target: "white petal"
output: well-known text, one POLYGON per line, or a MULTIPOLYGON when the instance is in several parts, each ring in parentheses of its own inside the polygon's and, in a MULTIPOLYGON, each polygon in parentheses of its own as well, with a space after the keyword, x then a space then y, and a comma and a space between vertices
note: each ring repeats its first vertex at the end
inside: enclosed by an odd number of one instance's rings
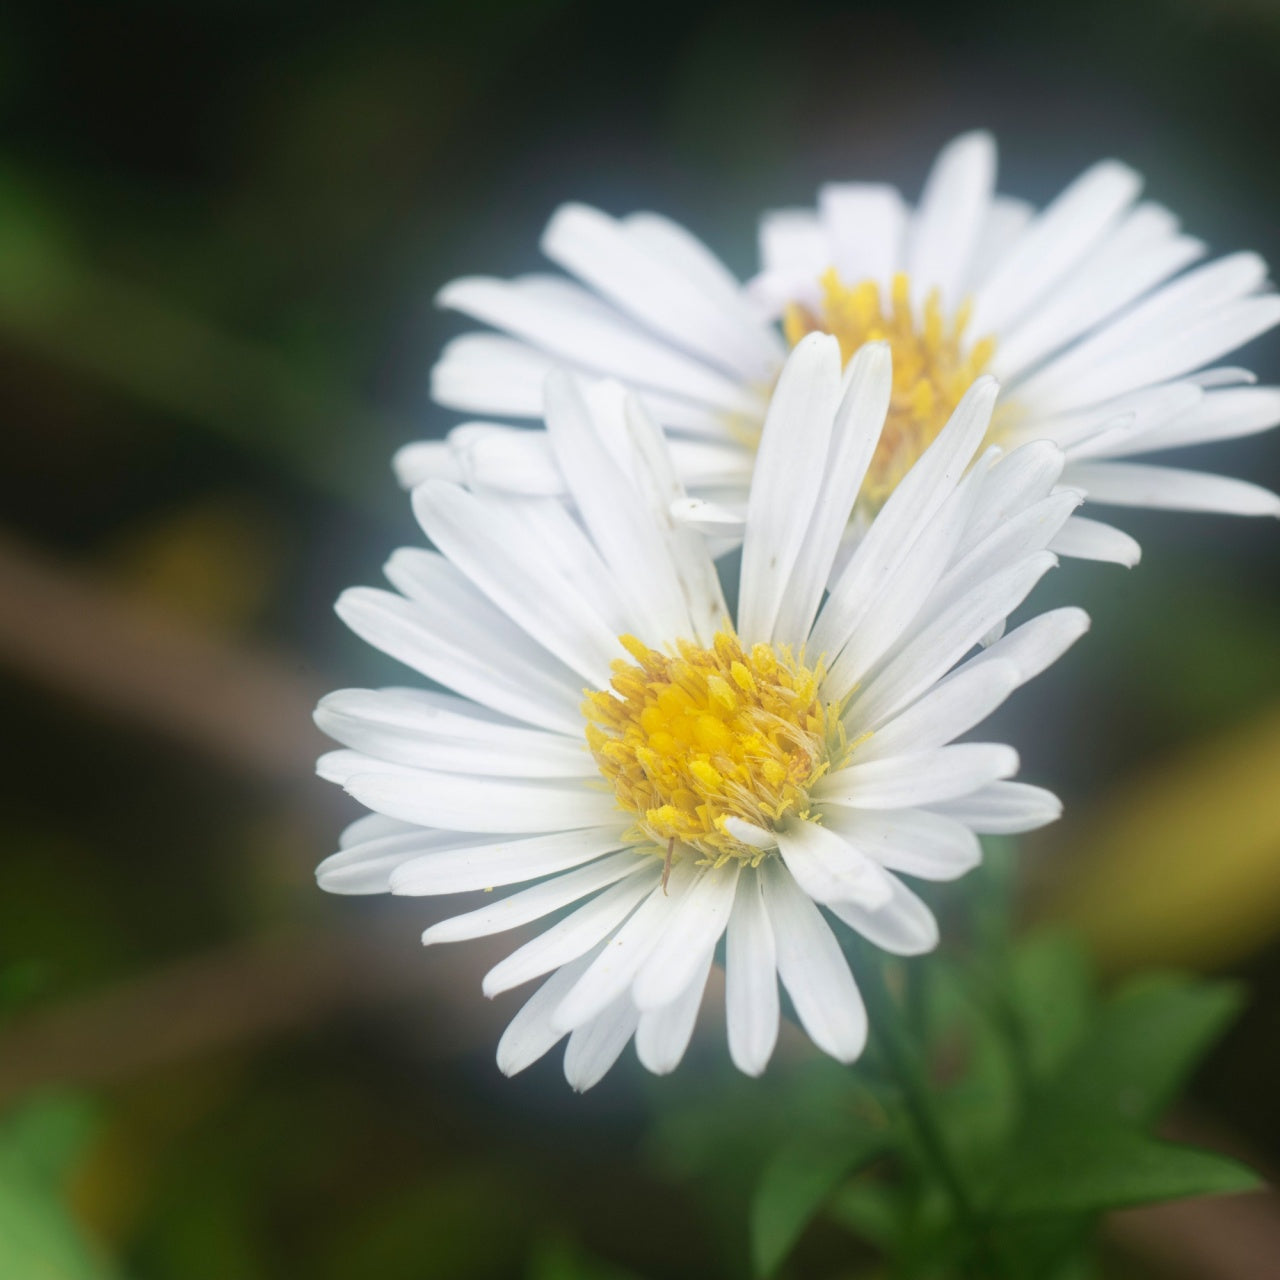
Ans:
POLYGON ((407 769, 402 772, 379 772, 350 776, 345 785, 347 792, 369 808, 409 822, 461 831, 502 834, 548 832, 613 825, 618 813, 614 797, 585 787, 534 782, 522 782, 407 769))
POLYGON ((761 873, 749 868, 740 876, 733 910, 728 924, 725 955, 727 1036, 731 1058, 737 1068, 752 1077, 763 1073, 775 1047, 779 1026, 779 1002, 776 973, 776 955, 772 927, 764 904, 761 873))
POLYGON ((1133 568, 1141 559, 1141 547, 1131 536, 1112 526, 1080 516, 1073 516, 1062 527, 1049 545, 1054 553, 1069 557, 1118 564, 1133 568))
POLYGON ((853 356, 845 373, 843 395, 836 413, 827 463, 805 538, 785 587, 774 631, 775 641, 799 647, 808 637, 860 487, 882 431, 892 386, 891 356, 886 343, 867 343, 853 356))
POLYGON ((1012 776, 1018 769, 1018 755, 1010 746, 966 743, 859 764, 853 764, 821 779, 812 791, 815 798, 826 804, 848 805, 856 808, 891 809, 933 804, 965 795, 994 781, 1012 776))
POLYGON ((1144 434, 1134 445, 1144 450, 1164 449, 1238 438, 1264 431, 1280 423, 1280 388, 1249 386, 1210 391, 1194 406, 1144 434))
POLYGON ((936 806, 938 812, 965 824, 981 834, 1016 834, 1036 829, 1057 820, 1061 816, 1062 806, 1057 797, 1042 788, 1021 782, 999 781, 971 794, 936 806))
POLYGON ((887 901, 891 891, 886 874, 879 865, 835 831, 811 822, 796 822, 778 832, 778 845, 783 859, 796 884, 814 900, 829 905, 838 902, 859 902, 872 909, 887 901))
POLYGON ((1034 207, 1025 200, 998 194, 993 197, 973 255, 964 289, 966 295, 971 294, 985 282, 1017 243, 1035 213, 1034 207))
POLYGON ((575 1091, 583 1092, 597 1084, 614 1064, 637 1029, 639 1014, 624 995, 588 1023, 579 1027, 570 1035, 564 1059, 565 1078, 575 1091))
POLYGON ((485 500, 446 482, 428 481, 413 492, 414 511, 425 532, 456 567, 508 617, 552 654, 598 688, 608 687, 611 662, 624 655, 615 631, 602 618, 583 593, 575 589, 538 548, 523 539, 508 505, 485 500))
POLYGON ((956 819, 923 809, 869 810, 838 809, 833 807, 823 814, 824 824, 862 849, 884 867, 924 879, 943 881, 955 879, 977 866, 981 860, 981 846, 972 829, 956 819))
POLYGON ((890 185, 865 183, 827 184, 819 190, 819 206, 830 244, 831 261, 820 265, 814 279, 828 266, 834 266, 844 282, 852 285, 870 278, 885 288, 899 269, 907 217, 906 207, 898 190, 890 185))
POLYGON ((913 302, 918 309, 934 288, 939 290, 944 311, 953 311, 961 301, 960 294, 989 209, 995 183, 996 151, 994 140, 986 131, 974 131, 957 137, 940 152, 926 181, 911 227, 907 264, 913 288, 913 302))
POLYGON ((856 748, 853 757, 858 763, 941 747, 980 723, 1008 698, 1023 681, 1020 671, 1013 663, 993 660, 981 664, 959 669, 933 688, 910 707, 887 722, 856 748))
POLYGON ((726 367, 743 380, 766 380, 772 373, 783 354, 778 338, 753 315, 744 298, 730 305, 721 289, 705 289, 700 278, 689 273, 667 255, 653 252, 643 236, 632 235, 627 226, 586 205, 566 204, 555 211, 540 244, 547 256, 587 283, 642 324, 713 363, 726 367))
MULTIPOLYGON (((666 889, 656 888, 620 929, 601 955, 565 998, 554 1014, 556 1024, 566 1029, 582 1026, 600 1013, 626 990, 660 938, 678 901, 692 883, 696 874, 693 851, 685 850, 672 869, 666 889)), ((626 1003, 633 1005, 629 995, 626 1003)))
POLYGON ((781 304, 805 299, 796 286, 807 289, 813 297, 817 295, 819 278, 832 263, 832 244, 826 228, 812 209, 791 209, 770 210, 762 216, 759 228, 759 251, 762 271, 747 287, 761 302, 781 304))
POLYGON ((438 302, 525 340, 573 367, 620 378, 629 383, 683 397, 729 413, 760 414, 761 399, 731 378, 647 334, 587 292, 563 280, 532 276, 510 281, 479 277, 454 280, 439 293, 438 302))
POLYGON ((625 406, 627 435, 635 478, 655 524, 663 533, 676 578, 683 595, 694 638, 708 645, 716 631, 725 624, 728 614, 718 573, 706 542, 693 530, 682 525, 675 515, 677 505, 687 500, 684 488, 660 432, 639 404, 629 400, 625 406))
POLYGON ((774 936, 779 974, 806 1032, 818 1047, 841 1062, 853 1062, 865 1047, 867 1032, 866 1012, 840 947, 817 907, 798 888, 785 868, 771 860, 761 865, 765 904, 774 936))
POLYGON ((812 651, 838 654, 864 616, 875 588, 893 574, 922 530, 927 528, 964 473, 986 433, 999 386, 985 375, 973 382, 944 429, 894 490, 831 590, 831 594, 818 617, 809 643, 812 651))
POLYGON ((996 625, 1003 620, 1022 602, 1046 571, 1057 562, 1050 552, 1041 552, 996 575, 913 636, 868 681, 865 687, 856 693, 843 718, 855 736, 879 726, 898 709, 907 706, 939 679, 996 625))
MULTIPOLYGON (((377 834, 375 828, 366 827, 372 834, 366 838, 349 843, 320 863, 316 871, 317 882, 324 891, 339 894, 368 894, 389 892, 393 873, 404 864, 434 851, 478 842, 484 838, 395 823, 396 831, 377 834)), ((382 815, 368 815, 383 821, 382 815)))
POLYGON ((392 464, 397 480, 402 487, 408 489, 430 477, 438 477, 461 482, 463 476, 453 452, 446 441, 430 440, 411 443, 402 447, 393 455, 392 464))
POLYGON ((422 830, 414 825, 400 822, 382 815, 369 813, 354 820, 345 827, 340 834, 338 844, 340 850, 392 835, 406 834, 422 830))
POLYGON ((576 739, 495 721, 474 704, 450 695, 422 690, 397 688, 377 690, 347 689, 323 697, 313 716, 320 729, 343 744, 387 761, 453 772, 532 778, 598 777, 599 771, 581 737, 576 739))
POLYGON ((505 426, 488 423, 464 423, 450 431, 448 439, 460 481, 473 488, 486 488, 532 496, 559 497, 566 493, 565 481, 544 430, 505 426))
POLYGON ((976 294, 971 331, 980 334, 1002 330, 1042 294, 1075 267, 1135 198, 1142 181, 1132 169, 1110 159, 1093 165, 1056 198, 1029 225, 976 294))
POLYGON ((980 483, 980 491, 975 502, 973 515, 956 549, 955 560, 959 560, 981 541, 1021 511, 1046 497, 1060 478, 1066 459, 1062 449, 1048 439, 1038 439, 1015 448, 997 460, 980 483))
POLYGON ((632 987, 632 999, 642 1013, 664 1007, 677 998, 693 979, 704 955, 713 951, 727 925, 733 903, 740 866, 732 862, 724 867, 703 869, 690 887, 682 893, 656 947, 639 969, 632 987))
POLYGON ((1090 628, 1090 619, 1085 611, 1076 607, 1064 607, 1044 613, 1028 621, 997 640, 956 670, 956 675, 970 668, 990 662, 1010 663, 1018 669, 1020 683, 1026 683, 1058 660, 1090 628))
POLYGON ((431 371, 431 396, 436 403, 456 410, 515 417, 537 417, 541 415, 542 389, 546 374, 554 365, 548 356, 521 341, 493 333, 468 333, 455 338, 446 344, 431 371))
POLYGON ((822 470, 813 465, 814 458, 826 456, 841 389, 841 359, 838 341, 827 334, 806 335, 788 359, 773 394, 758 451, 749 500, 739 594, 738 629, 745 645, 771 640, 788 581, 802 546, 822 482, 822 470))
POLYGON ((879 948, 894 955, 913 956, 928 953, 936 948, 939 938, 937 923, 932 913, 919 897, 895 877, 885 873, 892 886, 892 896, 885 904, 875 909, 868 909, 853 903, 836 903, 830 907, 836 916, 879 948))
POLYGON ((1107 461, 1071 465, 1064 474, 1065 482, 1078 486, 1087 492, 1091 501, 1115 505, 1259 516, 1280 516, 1280 497, 1259 486, 1233 478, 1158 466, 1107 461))
MULTIPOLYGON (((486 974, 483 984, 484 995, 490 997, 535 978, 581 955, 613 932, 653 888, 660 875, 660 863, 651 855, 638 855, 631 873, 584 904, 515 951, 486 974)), ((536 890, 525 890, 525 895, 532 894, 536 890)))
POLYGON ((693 978, 674 1000, 660 1008, 641 1013, 635 1039, 637 1056, 646 1069, 657 1075, 669 1074, 678 1066, 686 1051, 695 1025, 714 954, 709 951, 696 968, 693 978))
POLYGON ((641 493, 610 455, 601 437, 604 426, 599 408, 590 409, 579 386, 566 375, 553 372, 546 385, 548 435, 582 521, 617 583, 622 584, 643 637, 664 638, 689 635, 693 626, 664 534, 641 493))
MULTIPOLYGON (((335 612, 363 640, 422 674, 480 704, 539 727, 571 734, 581 732, 581 683, 572 672, 543 651, 477 593, 439 557, 420 552, 433 567, 432 577, 439 588, 433 610, 384 590, 351 588, 338 599, 335 612)), ((409 565, 408 558, 397 552, 387 567, 409 565)))
POLYGON ((599 952, 592 952, 557 971, 540 987, 518 1012, 506 1029, 497 1046, 497 1065, 505 1075, 511 1076, 523 1070, 546 1054, 566 1033, 551 1026, 550 1014, 599 952))
MULTIPOLYGON (((443 920, 424 931, 421 942, 426 945, 463 941, 508 931, 552 913, 590 894, 598 894, 574 916, 607 899, 625 896, 625 890, 632 890, 631 905, 642 895, 650 881, 642 874, 653 860, 628 849, 507 896, 489 902, 479 909, 443 920)), ((565 952, 561 960, 529 973, 528 977, 538 976, 583 953, 587 946, 565 952)), ((613 924, 603 927, 588 945, 593 945, 612 928, 613 924)), ((485 994, 491 996, 506 987, 490 988, 486 979, 485 994)))
POLYGON ((622 814, 612 827, 555 832, 531 837, 514 837, 495 841, 491 836, 458 837, 452 845, 404 863, 391 878, 392 891, 405 896, 427 896, 484 890, 538 878, 573 868, 627 845, 623 832, 622 814))

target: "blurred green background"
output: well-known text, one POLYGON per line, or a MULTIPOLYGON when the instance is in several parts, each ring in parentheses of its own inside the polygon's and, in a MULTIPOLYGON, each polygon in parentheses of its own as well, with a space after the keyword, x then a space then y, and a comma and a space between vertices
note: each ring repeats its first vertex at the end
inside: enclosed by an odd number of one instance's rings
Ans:
MULTIPOLYGON (((460 323, 432 307, 433 292, 454 274, 537 269, 536 237, 556 202, 581 198, 617 212, 653 206, 685 222, 747 275, 760 208, 808 201, 821 180, 859 176, 898 180, 914 195, 934 149, 959 130, 985 124, 1000 135, 1004 189, 1043 201, 1098 155, 1123 157, 1215 252, 1250 247, 1280 261, 1280 7, 1271 0, 927 4, 428 3, 225 0, 15 3, 0 9, 0 360, 6 459, 0 470, 0 680, 6 750, 0 828, 0 1280, 371 1280, 735 1276, 742 1268, 712 1209, 722 1188, 693 1185, 654 1134, 655 1119, 733 1098, 746 1119, 794 1083, 802 1051, 754 1085, 734 1081, 713 1015, 677 1078, 654 1083, 630 1059, 582 1099, 564 1086, 555 1055, 510 1083, 492 1065, 496 1036, 520 997, 484 1002, 478 988, 494 947, 422 954, 416 935, 444 909, 428 900, 326 900, 310 875, 353 810, 310 774, 321 741, 308 716, 320 692, 391 679, 392 668, 341 630, 330 604, 344 585, 375 581, 387 552, 417 535, 387 465, 394 447, 452 425, 425 397, 432 355, 460 323)), ((1272 1170, 1280 1166, 1280 544, 1275 524, 1160 515, 1120 520, 1146 547, 1140 570, 1066 566, 1043 595, 1089 606, 1095 629, 999 726, 1023 749, 1026 775, 1063 793, 1068 818, 1024 849, 1027 918, 1067 919, 1089 938, 1103 973, 1165 963, 1240 974, 1252 987, 1250 1008, 1198 1078, 1176 1124, 1272 1170)), ((1275 1276, 1280 1201, 1263 1196, 1124 1215, 1107 1233, 1117 1276, 1275 1276)), ((1280 433, 1208 452, 1202 464, 1280 488, 1280 433)), ((847 1236, 816 1230, 791 1274, 854 1276, 847 1236)), ((1245 356, 1266 381, 1280 377, 1280 340, 1270 335, 1245 356)))

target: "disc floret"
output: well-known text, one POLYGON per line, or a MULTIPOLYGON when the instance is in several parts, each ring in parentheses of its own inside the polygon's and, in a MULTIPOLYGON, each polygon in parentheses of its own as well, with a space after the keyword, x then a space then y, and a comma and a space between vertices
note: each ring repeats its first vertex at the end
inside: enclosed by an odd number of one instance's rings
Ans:
POLYGON ((768 833, 789 819, 814 820, 808 792, 845 748, 838 708, 821 697, 822 666, 810 668, 787 647, 758 644, 746 649, 731 631, 718 631, 709 649, 681 640, 670 654, 651 649, 630 635, 620 640, 635 661, 616 660, 610 690, 590 693, 584 704, 588 742, 603 776, 614 786, 620 807, 635 815, 637 828, 664 856, 674 843, 692 848, 707 862, 718 866, 735 857, 756 864, 767 851, 734 836, 727 821, 736 818, 768 833))
POLYGON ((818 312, 799 304, 789 305, 783 318, 786 337, 793 346, 811 331, 827 332, 838 339, 845 362, 866 342, 887 341, 891 346, 893 371, 892 395, 885 425, 862 488, 862 497, 878 508, 942 429, 965 392, 990 363, 995 351, 995 339, 987 336, 967 346, 964 337, 972 308, 965 302, 948 321, 936 289, 926 297, 918 326, 912 309, 910 278, 902 272, 894 276, 885 300, 879 282, 869 279, 847 286, 832 267, 821 277, 822 299, 818 312))

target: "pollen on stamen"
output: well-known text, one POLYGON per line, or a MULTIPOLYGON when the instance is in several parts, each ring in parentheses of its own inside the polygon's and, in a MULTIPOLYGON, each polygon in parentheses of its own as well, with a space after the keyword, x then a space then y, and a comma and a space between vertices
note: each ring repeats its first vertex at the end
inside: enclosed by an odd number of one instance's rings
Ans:
POLYGON ((672 840, 695 851, 700 861, 719 866, 733 858, 757 864, 768 852, 733 837, 725 821, 734 817, 768 831, 791 819, 813 819, 808 791, 843 754, 846 744, 837 706, 822 702, 822 665, 811 668, 787 648, 758 644, 746 650, 732 632, 720 631, 708 649, 682 640, 671 654, 659 653, 629 635, 620 640, 634 661, 615 661, 611 690, 589 693, 583 705, 588 742, 603 776, 613 785, 620 807, 634 815, 636 833, 653 841, 655 855, 665 859, 672 840))
POLYGON ((888 341, 892 352, 893 378, 890 406, 882 434, 859 496, 875 508, 882 504, 913 464, 938 435, 969 386, 988 368, 995 351, 995 339, 989 336, 967 344, 964 336, 972 313, 970 303, 963 303, 949 320, 943 313, 938 290, 929 292, 918 319, 911 305, 911 287, 907 274, 894 275, 886 300, 874 279, 847 286, 832 267, 821 277, 822 298, 818 311, 793 303, 784 312, 784 335, 793 346, 810 332, 826 332, 838 338, 844 362, 868 341, 888 341))

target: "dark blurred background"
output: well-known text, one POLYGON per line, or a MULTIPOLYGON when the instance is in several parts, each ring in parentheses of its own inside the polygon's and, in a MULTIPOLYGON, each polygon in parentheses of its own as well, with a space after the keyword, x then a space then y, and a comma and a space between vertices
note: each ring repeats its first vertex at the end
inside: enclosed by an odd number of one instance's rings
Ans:
MULTIPOLYGON (((1208 0, 737 5, 248 0, 15 4, 0 9, 0 392, 7 453, 0 471, 0 671, 6 763, 0 797, 0 1268, 2 1280, 284 1280, 734 1275, 699 1196, 664 1164, 652 1119, 732 1082, 719 1028, 709 1016, 680 1077, 655 1084, 630 1059, 584 1099, 568 1092, 555 1055, 510 1083, 492 1065, 496 1036, 520 997, 485 1003, 478 986, 496 947, 422 953, 416 935, 444 909, 430 900, 327 900, 310 875, 354 810, 310 773, 321 742, 308 713, 325 689, 391 680, 392 668, 341 630, 330 604, 344 585, 375 581, 387 552, 417 535, 387 463, 395 447, 452 425, 425 397, 432 356, 460 323, 432 307, 433 292, 454 274, 538 269, 537 234, 556 203, 577 197, 619 213, 649 206, 681 219, 748 275, 761 208, 809 201, 821 180, 890 178, 915 195, 933 151, 957 131, 984 124, 1000 136, 1002 189, 1042 201, 1102 154, 1124 158, 1216 253, 1249 247, 1280 261, 1280 7, 1271 0, 1208 0)), ((1155 963, 1236 973, 1252 984, 1249 1009, 1201 1074, 1178 1123, 1274 1170, 1280 1163, 1280 629, 1275 523, 1161 515, 1120 519, 1145 545, 1142 568, 1064 567, 1044 595, 1089 606, 1095 630, 1005 721, 1031 777, 1061 790, 1069 816, 1026 848, 1027 916, 1068 921, 1088 936, 1103 974, 1155 963)), ((1275 1276, 1280 1206, 1264 1197, 1124 1216, 1107 1229, 1117 1275, 1275 1276)), ((1280 488, 1280 433, 1212 451, 1194 462, 1280 488)), ((851 1275, 836 1237, 812 1241, 796 1275, 851 1275)), ((1269 335, 1243 358, 1268 381, 1280 377, 1280 339, 1269 335)), ((770 1076, 748 1096, 768 1105, 770 1076)))

